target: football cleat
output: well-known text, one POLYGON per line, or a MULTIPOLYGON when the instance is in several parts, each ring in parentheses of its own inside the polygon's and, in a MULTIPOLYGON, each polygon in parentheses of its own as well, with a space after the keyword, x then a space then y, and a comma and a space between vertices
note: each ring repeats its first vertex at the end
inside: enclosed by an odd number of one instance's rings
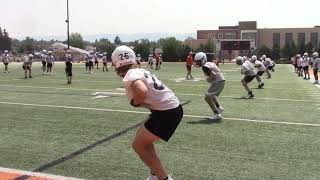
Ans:
POLYGON ((214 121, 217 121, 222 119, 222 118, 221 114, 214 114, 212 118, 210 118, 214 121))
POLYGON ((218 113, 221 114, 224 110, 225 109, 221 106, 217 108, 218 113))

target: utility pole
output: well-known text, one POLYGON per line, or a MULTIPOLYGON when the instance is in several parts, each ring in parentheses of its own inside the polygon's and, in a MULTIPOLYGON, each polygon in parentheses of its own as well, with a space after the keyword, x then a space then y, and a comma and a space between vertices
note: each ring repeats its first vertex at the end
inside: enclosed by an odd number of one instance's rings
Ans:
POLYGON ((69 0, 67 0, 67 20, 64 21, 67 23, 67 39, 68 51, 70 48, 70 42, 69 27, 69 0))

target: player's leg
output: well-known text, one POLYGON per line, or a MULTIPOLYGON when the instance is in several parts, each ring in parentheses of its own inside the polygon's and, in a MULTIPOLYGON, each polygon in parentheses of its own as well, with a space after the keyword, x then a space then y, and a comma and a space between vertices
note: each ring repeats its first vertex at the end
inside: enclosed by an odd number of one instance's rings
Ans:
POLYGON ((23 67, 25 76, 25 79, 27 79, 27 69, 24 65, 23 67))
POLYGON ((158 178, 163 179, 167 177, 167 174, 162 165, 159 159, 157 154, 153 143, 159 139, 160 138, 156 136, 147 130, 143 124, 138 130, 135 138, 132 145, 133 148, 140 158, 149 168, 158 178))
POLYGON ((267 69, 266 67, 267 78, 271 78, 271 74, 268 67, 267 69))
POLYGON ((29 78, 32 78, 32 74, 31 76, 32 72, 30 65, 28 68, 29 74, 29 78))
POLYGON ((319 83, 318 80, 318 69, 313 69, 314 76, 315 80, 314 84, 318 84, 319 83))
POLYGON ((262 81, 260 77, 263 75, 264 71, 259 71, 256 75, 255 77, 258 82, 259 86, 258 84, 258 88, 262 88, 264 86, 264 82, 262 81))
POLYGON ((222 118, 220 114, 222 113, 224 109, 223 108, 219 103, 217 98, 220 94, 224 88, 225 84, 225 81, 221 81, 209 86, 210 87, 205 95, 205 101, 207 102, 214 113, 215 116, 216 114, 216 118, 222 118))
POLYGON ((251 98, 255 97, 254 96, 252 90, 249 88, 248 83, 251 82, 254 77, 246 76, 245 78, 241 80, 243 86, 248 93, 248 97, 251 98))

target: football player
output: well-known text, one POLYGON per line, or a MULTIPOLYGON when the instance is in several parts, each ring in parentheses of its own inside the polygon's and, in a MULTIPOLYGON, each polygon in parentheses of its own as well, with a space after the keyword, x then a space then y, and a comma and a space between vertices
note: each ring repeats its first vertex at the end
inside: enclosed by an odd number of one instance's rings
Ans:
POLYGON ((43 49, 41 57, 42 67, 43 74, 45 74, 47 61, 47 50, 43 49))
POLYGON ((310 59, 308 56, 308 53, 304 53, 303 58, 302 56, 301 64, 303 65, 301 65, 303 69, 304 75, 304 79, 310 79, 309 69, 310 59))
POLYGON ((116 72, 122 78, 128 99, 131 105, 135 107, 142 107, 150 109, 151 113, 146 121, 139 128, 133 141, 132 146, 143 162, 149 167, 151 174, 148 179, 150 180, 154 179, 165 180, 172 180, 172 179, 165 170, 162 165, 156 152, 154 143, 158 140, 161 139, 168 142, 175 131, 183 116, 183 109, 174 93, 155 76, 148 71, 133 67, 136 63, 135 54, 132 49, 126 46, 118 46, 112 54, 112 60, 115 66, 116 72))
POLYGON ((137 64, 139 67, 140 69, 141 67, 141 55, 139 54, 137 54, 136 60, 137 64))
POLYGON ((104 52, 103 55, 102 59, 103 61, 103 71, 108 71, 107 62, 107 52, 104 52))
POLYGON ((303 70, 302 65, 302 59, 300 54, 298 54, 297 67, 298 65, 298 76, 303 76, 302 73, 303 70))
POLYGON ((93 63, 95 60, 95 55, 93 51, 91 50, 87 56, 88 63, 89 73, 92 74, 93 72, 92 71, 93 67, 93 63))
POLYGON ((148 63, 147 68, 150 67, 148 68, 153 69, 153 61, 154 57, 153 59, 153 54, 150 54, 148 58, 148 63))
POLYGON ((67 80, 68 81, 67 84, 72 84, 72 64, 73 58, 70 50, 67 50, 67 54, 65 54, 65 63, 66 67, 65 69, 67 80))
POLYGON ((159 70, 160 68, 160 55, 157 53, 155 53, 156 66, 155 70, 159 70))
POLYGON ((217 120, 221 120, 222 118, 221 114, 224 110, 222 106, 218 103, 218 97, 224 88, 225 84, 225 79, 222 72, 221 71, 215 63, 211 62, 207 62, 207 57, 205 53, 201 52, 200 52, 196 54, 194 59, 195 67, 199 68, 201 67, 203 72, 206 77, 207 82, 210 84, 208 89, 206 93, 205 94, 205 100, 208 104, 213 112, 213 116, 212 119, 216 121, 217 120))
POLYGON ((315 53, 313 53, 314 60, 313 61, 313 69, 314 77, 315 79, 314 84, 319 84, 318 77, 318 71, 320 68, 320 60, 319 55, 316 51, 315 53))
POLYGON ((53 56, 51 51, 48 51, 48 55, 46 60, 47 64, 47 73, 51 74, 52 68, 54 64, 55 59, 54 56, 53 56))
POLYGON ((34 55, 30 54, 28 56, 24 61, 22 65, 23 70, 24 68, 25 74, 25 79, 26 79, 28 78, 27 75, 27 70, 29 73, 29 78, 30 78, 32 78, 31 74, 32 70, 31 71, 32 63, 33 56, 34 55))
POLYGON ((253 63, 257 70, 256 76, 255 77, 258 82, 258 88, 262 88, 264 86, 264 82, 262 81, 260 77, 263 75, 266 70, 266 68, 262 62, 257 60, 257 56, 253 55, 251 58, 251 62, 253 63))
POLYGON ((256 72, 254 71, 254 67, 252 63, 249 61, 248 60, 244 61, 244 58, 240 56, 236 58, 236 64, 240 66, 241 66, 241 74, 244 74, 245 77, 241 80, 241 82, 243 86, 246 90, 248 94, 247 94, 246 98, 254 98, 254 96, 252 90, 248 87, 248 83, 250 83, 256 76, 256 72))
POLYGON ((3 55, 2 58, 3 63, 5 67, 5 69, 4 73, 9 73, 8 66, 8 65, 10 62, 10 56, 8 52, 8 50, 5 50, 3 55))
POLYGON ((186 79, 188 80, 192 79, 190 80, 194 79, 191 74, 191 73, 193 62, 192 52, 190 52, 187 58, 186 63, 187 74, 186 79))
POLYGON ((96 66, 96 69, 99 69, 99 53, 97 52, 96 51, 95 56, 94 66, 96 66))
POLYGON ((267 77, 268 79, 271 78, 271 74, 269 70, 270 65, 271 66, 270 62, 270 58, 267 58, 266 55, 262 55, 262 61, 264 64, 266 68, 267 77))

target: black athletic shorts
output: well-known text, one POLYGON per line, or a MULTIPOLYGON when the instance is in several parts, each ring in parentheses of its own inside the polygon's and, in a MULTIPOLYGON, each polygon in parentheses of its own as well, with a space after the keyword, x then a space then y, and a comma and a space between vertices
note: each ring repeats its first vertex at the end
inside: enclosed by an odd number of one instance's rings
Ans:
POLYGON ((137 64, 140 65, 141 64, 140 61, 137 61, 137 64))
POLYGON ((93 66, 93 62, 91 61, 89 61, 88 65, 91 66, 93 66))
POLYGON ((70 62, 66 62, 66 69, 65 67, 66 75, 69 77, 73 76, 72 75, 72 63, 70 62))
POLYGON ((145 128, 153 134, 162 139, 163 140, 168 142, 171 137, 174 133, 181 120, 183 116, 183 109, 181 105, 179 105, 179 106, 173 109, 162 111, 160 111, 152 110, 148 120, 144 123, 145 128))
POLYGON ((258 71, 257 74, 258 76, 262 76, 263 75, 265 71, 258 71))
POLYGON ((7 64, 9 63, 4 63, 5 66, 9 65, 7 64))
POLYGON ((46 62, 44 61, 42 61, 42 65, 45 66, 46 66, 46 62))
POLYGON ((95 65, 99 63, 99 61, 95 61, 95 65))
POLYGON ((248 83, 252 81, 255 77, 256 76, 245 76, 243 80, 248 83))
POLYGON ((86 61, 85 66, 88 67, 89 65, 88 61, 87 63, 86 61))
POLYGON ((30 66, 24 67, 26 66, 22 66, 23 69, 26 70, 24 69, 30 70, 30 66))
POLYGON ((105 62, 103 62, 103 65, 106 66, 108 64, 105 62))
POLYGON ((51 68, 53 64, 51 63, 47 63, 47 67, 50 68, 51 68))
POLYGON ((309 66, 304 66, 303 69, 304 71, 308 71, 309 70, 309 66))

